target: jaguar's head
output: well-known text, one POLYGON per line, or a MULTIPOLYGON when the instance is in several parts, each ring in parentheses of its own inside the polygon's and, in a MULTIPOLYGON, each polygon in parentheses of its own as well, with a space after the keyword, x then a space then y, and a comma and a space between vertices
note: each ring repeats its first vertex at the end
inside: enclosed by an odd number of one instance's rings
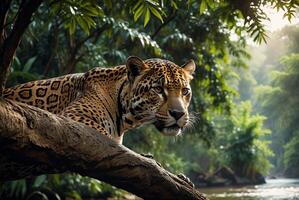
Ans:
POLYGON ((188 108, 191 97, 191 91, 190 82, 193 78, 192 75, 195 70, 195 64, 193 60, 191 60, 182 66, 179 66, 174 63, 167 60, 157 59, 149 59, 144 61, 137 57, 129 57, 126 63, 130 87, 129 102, 129 112, 133 115, 134 119, 140 123, 153 123, 160 132, 166 135, 174 136, 179 135, 189 122, 189 117, 188 108))

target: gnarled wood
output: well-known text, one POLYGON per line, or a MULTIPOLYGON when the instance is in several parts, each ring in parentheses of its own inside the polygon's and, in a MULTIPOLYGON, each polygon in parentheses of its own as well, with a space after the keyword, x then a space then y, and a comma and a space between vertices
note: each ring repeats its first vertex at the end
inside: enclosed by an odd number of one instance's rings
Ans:
POLYGON ((137 195, 145 199, 206 199, 202 194, 182 179, 160 167, 154 160, 142 156, 121 145, 116 144, 112 140, 81 124, 65 118, 60 118, 50 113, 34 107, 0 98, 0 180, 10 180, 49 173, 61 173, 66 171, 70 171, 98 179, 124 189, 137 195))

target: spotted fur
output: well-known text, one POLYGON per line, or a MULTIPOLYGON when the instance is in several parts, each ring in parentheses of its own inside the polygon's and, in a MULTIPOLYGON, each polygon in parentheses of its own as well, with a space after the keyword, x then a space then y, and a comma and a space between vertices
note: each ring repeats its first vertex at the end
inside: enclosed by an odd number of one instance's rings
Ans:
POLYGON ((190 81, 192 80, 192 74, 195 69, 195 63, 191 61, 181 67, 167 60, 157 59, 149 59, 144 61, 137 57, 129 57, 126 64, 112 68, 95 68, 85 73, 68 75, 50 79, 34 81, 9 88, 4 90, 4 97, 10 99, 38 107, 47 111, 67 117, 91 127, 112 138, 118 143, 122 143, 122 138, 125 131, 145 123, 153 123, 159 131, 166 135, 175 135, 180 134, 181 130, 188 124, 189 119, 188 108, 191 97, 190 81))

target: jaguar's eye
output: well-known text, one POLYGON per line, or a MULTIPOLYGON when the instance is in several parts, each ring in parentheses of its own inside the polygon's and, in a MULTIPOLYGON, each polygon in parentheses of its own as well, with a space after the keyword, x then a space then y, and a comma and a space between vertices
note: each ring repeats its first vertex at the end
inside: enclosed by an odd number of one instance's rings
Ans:
POLYGON ((163 88, 159 86, 157 86, 153 88, 155 92, 159 93, 159 94, 163 93, 163 88))
POLYGON ((183 88, 182 90, 182 94, 183 96, 187 96, 190 92, 190 89, 188 88, 183 88))

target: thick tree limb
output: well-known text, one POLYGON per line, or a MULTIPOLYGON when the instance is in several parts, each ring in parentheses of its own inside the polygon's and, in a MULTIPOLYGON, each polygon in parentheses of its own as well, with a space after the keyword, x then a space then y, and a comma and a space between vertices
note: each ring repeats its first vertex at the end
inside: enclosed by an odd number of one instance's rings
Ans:
POLYGON ((48 173, 61 173, 66 171, 70 171, 98 179, 124 189, 137 195, 145 199, 207 199, 189 184, 177 176, 172 174, 159 166, 154 160, 144 157, 132 151, 121 145, 118 145, 111 140, 100 134, 96 131, 81 124, 65 118, 60 118, 50 113, 34 107, 8 100, 0 99, 0 180, 11 180, 48 173))

